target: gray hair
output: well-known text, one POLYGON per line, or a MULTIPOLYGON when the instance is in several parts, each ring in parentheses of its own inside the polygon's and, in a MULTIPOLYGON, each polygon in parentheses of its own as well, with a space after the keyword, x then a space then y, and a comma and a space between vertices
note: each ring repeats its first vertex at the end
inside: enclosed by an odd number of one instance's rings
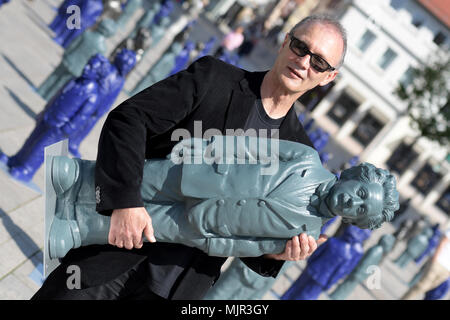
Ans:
POLYGON ((336 69, 340 68, 343 64, 347 49, 347 33, 345 29, 339 21, 335 17, 325 14, 315 14, 317 15, 312 15, 305 18, 299 22, 290 30, 289 34, 293 35, 296 30, 301 27, 310 23, 316 23, 333 26, 338 32, 341 36, 343 43, 343 49, 342 53, 341 58, 337 66, 335 66, 336 69))

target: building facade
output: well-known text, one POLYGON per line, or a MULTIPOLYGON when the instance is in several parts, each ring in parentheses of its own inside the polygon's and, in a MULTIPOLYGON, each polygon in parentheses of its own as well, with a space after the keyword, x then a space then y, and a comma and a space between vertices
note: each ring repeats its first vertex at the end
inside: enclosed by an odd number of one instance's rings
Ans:
MULTIPOLYGON (((426 216, 433 222, 445 225, 449 224, 450 206, 450 164, 448 160, 448 150, 425 138, 418 136, 418 132, 411 127, 406 111, 406 104, 397 98, 394 91, 401 82, 406 85, 412 81, 412 68, 428 62, 433 54, 439 50, 448 50, 450 42, 449 20, 445 10, 435 10, 440 4, 445 8, 444 1, 418 0, 384 0, 370 1, 360 0, 348 1, 342 0, 332 13, 337 14, 348 33, 348 49, 345 63, 336 81, 327 88, 320 88, 301 99, 303 106, 309 110, 317 125, 328 131, 342 150, 343 157, 359 156, 360 160, 373 163, 378 166, 389 169, 397 176, 401 199, 411 199, 410 204, 419 214, 426 216)), ((335 156, 329 163, 330 169, 337 169, 342 163, 342 156, 335 156)))

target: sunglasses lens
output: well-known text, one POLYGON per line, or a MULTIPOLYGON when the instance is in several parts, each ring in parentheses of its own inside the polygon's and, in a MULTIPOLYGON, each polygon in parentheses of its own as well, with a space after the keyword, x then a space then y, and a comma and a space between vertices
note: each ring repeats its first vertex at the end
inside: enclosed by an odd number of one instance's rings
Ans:
POLYGON ((328 69, 328 66, 326 62, 322 59, 321 58, 316 56, 312 56, 311 59, 311 65, 317 70, 321 72, 322 72, 328 69))

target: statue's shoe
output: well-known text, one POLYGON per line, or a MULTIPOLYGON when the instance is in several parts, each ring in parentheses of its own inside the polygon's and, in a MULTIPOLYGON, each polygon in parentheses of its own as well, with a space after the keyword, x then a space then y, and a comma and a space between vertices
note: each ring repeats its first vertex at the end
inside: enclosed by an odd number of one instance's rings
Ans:
POLYGON ((77 179, 79 174, 79 166, 77 162, 67 157, 61 156, 55 156, 52 160, 52 165, 51 178, 53 187, 57 196, 61 195, 71 188, 77 179))
POLYGON ((0 163, 5 164, 3 165, 8 165, 9 157, 7 155, 0 151, 0 163))
POLYGON ((73 220, 69 220, 69 216, 65 210, 69 208, 66 204, 70 199, 70 193, 69 191, 76 181, 79 174, 79 165, 76 161, 64 156, 56 156, 52 158, 51 175, 52 186, 56 194, 57 198, 56 212, 51 225, 49 235, 49 254, 50 258, 55 259, 64 257, 70 249, 80 247, 81 241, 79 228, 77 222, 73 220))
POLYGON ((71 249, 81 247, 81 242, 79 229, 76 221, 70 220, 64 220, 57 217, 54 217, 50 230, 49 243, 49 254, 50 258, 55 259, 61 258, 65 256, 71 249))

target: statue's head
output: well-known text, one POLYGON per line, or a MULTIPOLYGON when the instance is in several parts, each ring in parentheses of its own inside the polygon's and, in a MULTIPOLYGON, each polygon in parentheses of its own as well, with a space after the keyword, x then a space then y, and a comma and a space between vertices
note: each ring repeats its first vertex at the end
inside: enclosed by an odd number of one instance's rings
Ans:
POLYGON ((136 63, 136 56, 135 52, 132 51, 127 49, 122 49, 116 56, 114 60, 114 64, 117 68, 122 76, 126 75, 132 70, 136 63))
POLYGON ((369 238, 372 232, 371 231, 366 229, 362 229, 356 226, 350 225, 345 228, 343 233, 341 237, 348 242, 352 243, 357 242, 361 242, 361 243, 369 238))
POLYGON ((389 234, 384 234, 380 239, 378 243, 383 249, 383 252, 386 253, 390 251, 393 247, 395 243, 395 238, 393 235, 389 234))
POLYGON ((393 219, 394 213, 399 207, 399 195, 396 186, 395 177, 386 170, 380 169, 368 163, 363 163, 359 165, 345 170, 341 174, 340 179, 330 190, 325 200, 328 208, 334 215, 342 216, 344 222, 353 224, 361 228, 367 228, 372 230, 380 227, 382 223, 393 219))
POLYGON ((91 57, 83 69, 82 76, 83 77, 89 79, 97 79, 106 76, 107 67, 106 63, 109 64, 109 61, 104 56, 100 54, 96 54, 91 57))
POLYGON ((97 28, 97 32, 98 32, 106 37, 110 37, 115 34, 115 33, 117 29, 117 23, 111 19, 109 18, 104 18, 99 24, 97 28))

